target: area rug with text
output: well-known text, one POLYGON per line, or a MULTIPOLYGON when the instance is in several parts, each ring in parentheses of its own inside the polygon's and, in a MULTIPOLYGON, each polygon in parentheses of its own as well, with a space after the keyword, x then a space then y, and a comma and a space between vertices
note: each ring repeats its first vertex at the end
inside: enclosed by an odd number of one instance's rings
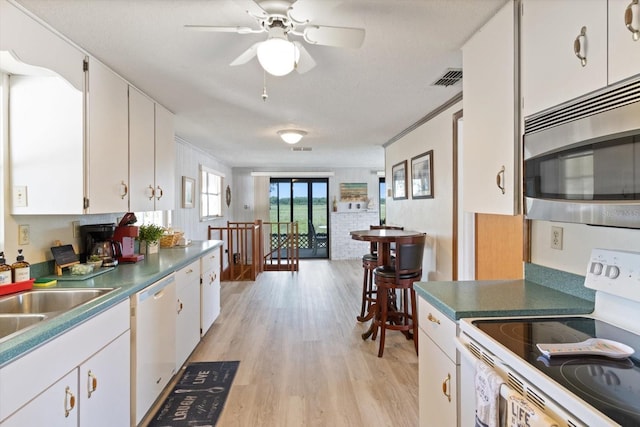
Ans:
POLYGON ((231 386, 239 365, 240 361, 223 361, 221 362, 196 362, 188 364, 179 380, 150 421, 149 427, 214 427, 221 414, 231 386))

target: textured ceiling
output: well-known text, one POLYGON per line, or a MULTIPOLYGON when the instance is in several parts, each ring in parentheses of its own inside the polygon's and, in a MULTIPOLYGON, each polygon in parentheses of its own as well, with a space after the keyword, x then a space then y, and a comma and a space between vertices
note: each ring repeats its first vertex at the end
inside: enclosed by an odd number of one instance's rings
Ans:
POLYGON ((461 84, 448 87, 435 87, 431 85, 448 68, 462 68, 461 46, 507 0, 345 0, 335 7, 323 0, 299 0, 299 6, 309 2, 328 6, 311 21, 320 25, 359 27, 367 30, 364 42, 359 50, 304 44, 317 65, 305 74, 292 73, 283 77, 266 76, 267 101, 262 100, 264 74, 255 59, 241 66, 229 67, 231 62, 254 43, 266 39, 266 34, 246 34, 185 31, 184 24, 256 27, 256 23, 235 1, 227 0, 17 0, 25 7, 175 113, 177 135, 233 167, 361 167, 382 168, 384 164, 383 144, 461 91, 461 84), (275 131, 290 127, 301 128, 309 133, 297 146, 313 148, 311 152, 292 152, 291 147, 280 140, 275 131))

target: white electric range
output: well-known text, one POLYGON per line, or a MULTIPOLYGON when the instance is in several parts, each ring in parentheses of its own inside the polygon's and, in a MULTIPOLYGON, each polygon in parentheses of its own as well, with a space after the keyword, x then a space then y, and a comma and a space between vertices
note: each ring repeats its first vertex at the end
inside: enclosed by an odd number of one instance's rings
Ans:
POLYGON ((458 346, 461 356, 460 388, 461 392, 460 426, 474 425, 475 409, 474 372, 479 360, 486 363, 502 376, 506 387, 517 392, 550 418, 560 427, 587 426, 640 426, 640 253, 599 249, 593 249, 587 270, 584 286, 596 290, 594 313, 586 316, 557 316, 506 318, 461 319, 458 346), (620 342, 636 350, 630 357, 615 359, 603 356, 579 355, 545 357, 537 347, 537 343, 570 343, 598 337, 620 342))

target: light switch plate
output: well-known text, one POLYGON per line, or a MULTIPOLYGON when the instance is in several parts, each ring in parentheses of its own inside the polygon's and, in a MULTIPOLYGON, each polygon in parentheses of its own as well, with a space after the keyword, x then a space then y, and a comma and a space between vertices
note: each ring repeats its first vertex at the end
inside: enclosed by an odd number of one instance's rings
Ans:
POLYGON ((13 191, 13 207, 27 207, 27 186, 14 186, 13 191))

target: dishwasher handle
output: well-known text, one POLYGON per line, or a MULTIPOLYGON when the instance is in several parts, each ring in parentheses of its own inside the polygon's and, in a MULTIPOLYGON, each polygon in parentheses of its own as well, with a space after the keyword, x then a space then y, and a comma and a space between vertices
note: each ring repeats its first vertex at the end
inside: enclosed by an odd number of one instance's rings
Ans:
POLYGON ((159 281, 152 285, 148 287, 137 295, 138 302, 140 303, 150 298, 158 298, 162 297, 162 293, 166 287, 175 282, 175 276, 172 274, 166 278, 159 281))

